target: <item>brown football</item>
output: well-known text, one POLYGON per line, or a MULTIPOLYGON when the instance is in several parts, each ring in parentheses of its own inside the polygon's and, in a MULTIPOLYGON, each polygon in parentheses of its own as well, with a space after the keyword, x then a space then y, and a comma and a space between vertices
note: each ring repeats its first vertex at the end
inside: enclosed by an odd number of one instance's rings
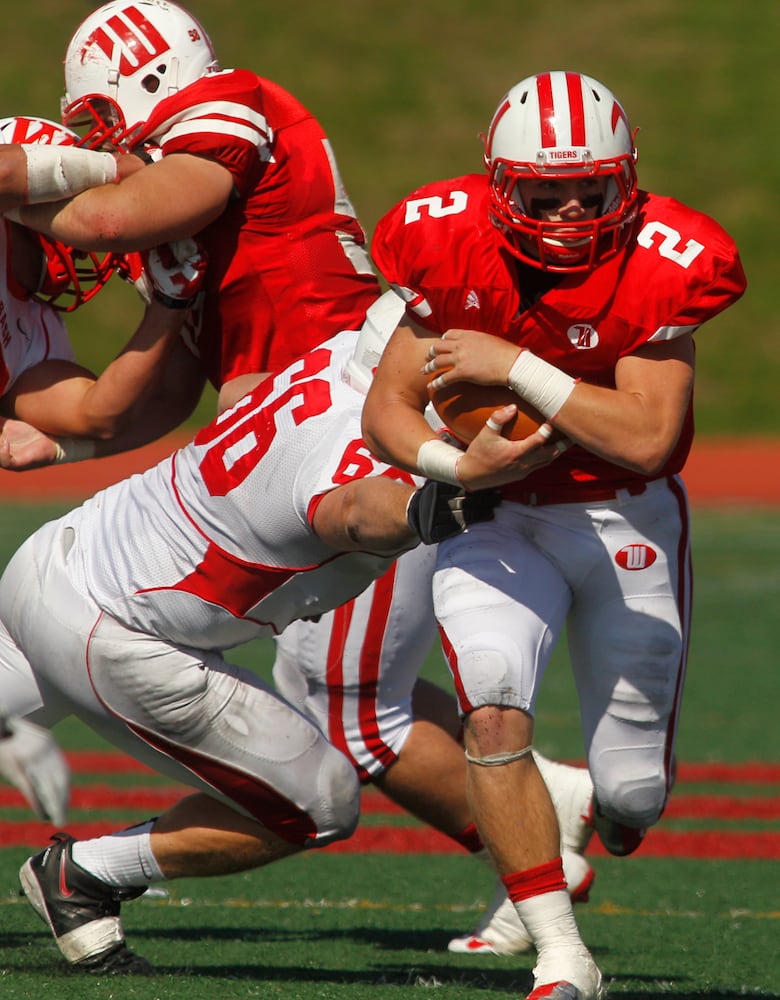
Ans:
MULTIPOLYGON (((458 381, 430 391, 431 401, 439 417, 456 437, 469 444, 483 427, 494 410, 511 402, 518 407, 516 416, 503 429, 504 436, 516 440, 529 436, 544 422, 543 416, 508 387, 496 385, 484 385, 463 381, 458 381)), ((554 430, 551 442, 559 440, 563 435, 554 430)))

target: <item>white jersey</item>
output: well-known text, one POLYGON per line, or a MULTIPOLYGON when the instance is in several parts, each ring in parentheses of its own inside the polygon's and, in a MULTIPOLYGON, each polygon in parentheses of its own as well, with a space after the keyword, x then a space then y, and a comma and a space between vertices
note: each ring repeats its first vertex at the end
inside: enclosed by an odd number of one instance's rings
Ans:
POLYGON ((334 550, 315 535, 310 524, 317 498, 352 479, 383 475, 409 483, 420 481, 375 459, 362 442, 360 424, 363 396, 345 381, 342 373, 354 349, 357 333, 341 334, 259 386, 197 435, 193 442, 150 470, 104 490, 62 520, 76 532, 69 560, 74 585, 106 612, 129 628, 193 647, 222 650, 262 635, 278 634, 294 619, 319 615, 351 599, 391 565, 392 557, 360 552, 345 553, 334 550))
POLYGON ((10 223, 2 219, 0 223, 0 397, 8 392, 22 373, 41 362, 51 359, 73 360, 74 355, 63 320, 59 314, 50 307, 30 297, 14 278, 10 258, 10 223))

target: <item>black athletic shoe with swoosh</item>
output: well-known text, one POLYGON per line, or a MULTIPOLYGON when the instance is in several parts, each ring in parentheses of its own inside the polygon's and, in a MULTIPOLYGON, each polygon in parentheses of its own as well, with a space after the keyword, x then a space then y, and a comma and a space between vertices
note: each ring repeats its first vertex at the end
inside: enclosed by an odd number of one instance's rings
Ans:
POLYGON ((22 892, 37 913, 50 927, 60 951, 71 966, 98 975, 130 974, 149 975, 154 971, 148 961, 127 949, 120 919, 120 903, 141 896, 147 887, 121 889, 110 886, 75 863, 72 857, 73 836, 60 832, 52 836, 53 844, 26 861, 19 871, 22 892))

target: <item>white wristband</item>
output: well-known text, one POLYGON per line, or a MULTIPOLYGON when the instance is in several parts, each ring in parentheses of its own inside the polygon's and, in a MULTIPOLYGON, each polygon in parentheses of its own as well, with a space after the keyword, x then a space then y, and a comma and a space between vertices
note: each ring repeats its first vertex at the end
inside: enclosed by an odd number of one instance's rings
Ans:
POLYGON ((94 439, 80 438, 52 438, 56 451, 54 464, 66 464, 94 458, 96 450, 96 443, 94 439))
POLYGON ((27 144, 22 147, 27 160, 27 203, 32 204, 65 199, 89 188, 116 181, 117 176, 117 165, 115 157, 109 153, 69 146, 55 146, 36 144, 27 144))
POLYGON ((420 446, 417 457, 417 467, 420 474, 426 478, 448 483, 457 486, 463 485, 456 471, 463 452, 456 447, 437 438, 426 441, 420 446))
POLYGON ((514 362, 508 376, 508 387, 536 408, 548 420, 552 420, 558 413, 577 384, 577 380, 535 355, 527 349, 523 349, 514 362))

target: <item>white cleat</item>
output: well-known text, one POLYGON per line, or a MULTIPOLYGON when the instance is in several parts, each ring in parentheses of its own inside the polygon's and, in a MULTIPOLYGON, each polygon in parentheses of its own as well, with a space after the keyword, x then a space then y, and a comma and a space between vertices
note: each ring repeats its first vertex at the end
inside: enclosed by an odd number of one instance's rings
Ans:
POLYGON ((533 942, 517 912, 514 905, 509 899, 502 882, 498 879, 492 900, 480 921, 471 933, 450 940, 448 950, 455 953, 482 954, 491 954, 503 956, 522 954, 532 950, 533 942))
POLYGON ((593 834, 593 786, 588 769, 555 762, 534 751, 534 760, 551 796, 560 827, 562 849, 571 851, 577 854, 583 854, 593 834))
MULTIPOLYGON (((516 910, 514 904, 509 900, 502 882, 498 879, 494 895, 481 920, 471 933, 452 939, 447 946, 450 952, 465 954, 491 954, 505 956, 523 954, 533 949, 533 942, 516 910)), ((586 902, 595 874, 585 858, 566 849, 563 853, 563 865, 569 893, 573 902, 586 902)))
POLYGON ((533 971, 534 977, 534 987, 526 1000, 601 1000, 605 995, 601 973, 587 950, 574 952, 548 949, 544 959, 539 961, 533 971))

